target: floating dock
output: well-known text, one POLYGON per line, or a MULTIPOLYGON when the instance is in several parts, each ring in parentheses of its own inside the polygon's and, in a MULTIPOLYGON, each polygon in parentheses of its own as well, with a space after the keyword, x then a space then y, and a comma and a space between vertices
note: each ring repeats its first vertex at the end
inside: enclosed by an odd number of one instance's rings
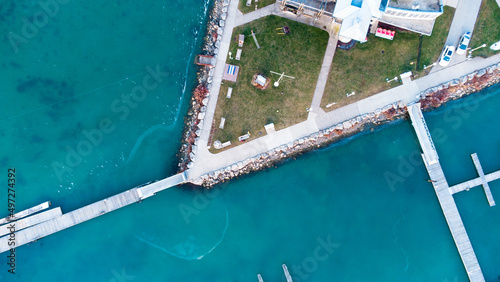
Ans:
POLYGON ((479 281, 485 281, 484 277, 463 223, 443 172, 439 162, 438 155, 433 143, 422 113, 420 107, 420 102, 408 107, 410 118, 423 152, 422 156, 436 194, 454 240, 464 265, 470 281, 474 282, 479 281))
POLYGON ((469 190, 471 188, 482 185, 487 198, 488 202, 490 206, 495 206, 495 202, 488 183, 489 182, 496 180, 500 178, 500 170, 489 174, 485 175, 476 153, 471 155, 479 177, 462 183, 454 186, 450 187, 450 193, 454 194, 465 190, 469 190))

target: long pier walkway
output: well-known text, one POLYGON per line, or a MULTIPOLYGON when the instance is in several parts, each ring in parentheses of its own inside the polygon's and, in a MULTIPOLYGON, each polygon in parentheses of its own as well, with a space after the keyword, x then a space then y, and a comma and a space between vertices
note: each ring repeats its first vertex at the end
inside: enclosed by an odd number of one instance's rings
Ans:
POLYGON ((13 247, 8 245, 9 239, 14 238, 16 247, 26 244, 86 221, 115 210, 140 201, 154 195, 158 192, 186 182, 185 173, 180 173, 159 181, 146 185, 134 188, 113 196, 78 209, 68 213, 60 215, 60 209, 53 212, 49 215, 37 214, 15 221, 8 222, 16 227, 15 236, 11 236, 10 232, 6 235, 0 238, 0 253, 10 250, 13 247))
POLYGON ((411 121, 416 133, 423 152, 423 159, 435 191, 456 245, 467 273, 470 281, 485 281, 484 277, 463 223, 452 195, 440 164, 438 155, 433 143, 431 136, 426 124, 420 108, 420 102, 408 107, 408 111, 410 115, 411 121))

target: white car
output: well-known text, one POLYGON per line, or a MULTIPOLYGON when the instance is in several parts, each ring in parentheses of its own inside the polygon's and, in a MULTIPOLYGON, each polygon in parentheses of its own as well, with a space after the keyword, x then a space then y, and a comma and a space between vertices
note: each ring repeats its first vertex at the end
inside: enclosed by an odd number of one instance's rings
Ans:
POLYGON ((447 45, 444 50, 439 61, 439 65, 443 66, 447 66, 449 63, 454 53, 455 49, 455 47, 451 45, 447 45))
POLYGON ((461 55, 465 54, 467 49, 470 42, 471 35, 470 32, 465 32, 467 33, 463 34, 459 42, 456 52, 456 54, 461 55))

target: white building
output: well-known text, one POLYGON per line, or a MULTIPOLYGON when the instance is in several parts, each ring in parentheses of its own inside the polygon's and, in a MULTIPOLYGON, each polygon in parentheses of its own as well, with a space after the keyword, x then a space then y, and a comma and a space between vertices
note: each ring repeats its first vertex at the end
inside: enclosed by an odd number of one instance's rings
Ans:
POLYGON ((379 23, 383 23, 387 25, 404 29, 426 35, 430 35, 436 18, 443 13, 443 9, 442 0, 281 0, 282 7, 291 10, 296 9, 294 12, 299 16, 302 14, 316 17, 317 18, 325 16, 341 24, 339 34, 345 41, 350 39, 365 43, 370 27, 377 27, 379 23))

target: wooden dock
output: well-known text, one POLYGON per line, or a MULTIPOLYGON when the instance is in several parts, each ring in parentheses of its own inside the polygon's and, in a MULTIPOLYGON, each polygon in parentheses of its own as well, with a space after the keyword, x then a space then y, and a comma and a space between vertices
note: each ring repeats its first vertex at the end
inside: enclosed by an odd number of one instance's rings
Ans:
MULTIPOLYGON (((134 188, 113 196, 70 212, 39 223, 21 230, 16 227, 15 236, 15 247, 17 247, 32 242, 49 235, 115 210, 120 208, 140 201, 155 194, 155 193, 185 182, 186 178, 184 173, 180 173, 170 177, 138 188, 134 188)), ((0 237, 0 253, 10 250, 11 246, 8 245, 10 234, 0 237)), ((41 220, 42 214, 37 214, 25 219, 28 224, 41 220)))
POLYGON ((471 155, 479 177, 453 186, 448 189, 450 189, 450 193, 454 194, 474 187, 482 185, 487 198, 488 202, 490 206, 495 206, 495 202, 488 183, 489 182, 496 180, 500 178, 500 170, 489 174, 485 175, 476 153, 471 155))
POLYGON ((7 227, 14 225, 16 231, 24 229, 35 225, 52 219, 61 216, 62 212, 60 206, 47 211, 42 212, 29 217, 20 219, 16 221, 8 223, 4 225, 0 226, 0 236, 3 236, 9 233, 11 231, 7 227))
POLYGON ((7 217, 0 219, 0 224, 4 224, 13 221, 17 220, 21 218, 25 217, 43 210, 49 208, 51 204, 50 201, 48 201, 33 207, 26 210, 24 210, 13 215, 13 217, 7 217))
POLYGON ((421 111, 419 103, 407 107, 414 128, 423 151, 422 157, 426 167, 435 191, 456 245, 467 273, 470 281, 485 281, 484 277, 464 226, 445 177, 439 162, 437 152, 433 144, 432 140, 421 111))

